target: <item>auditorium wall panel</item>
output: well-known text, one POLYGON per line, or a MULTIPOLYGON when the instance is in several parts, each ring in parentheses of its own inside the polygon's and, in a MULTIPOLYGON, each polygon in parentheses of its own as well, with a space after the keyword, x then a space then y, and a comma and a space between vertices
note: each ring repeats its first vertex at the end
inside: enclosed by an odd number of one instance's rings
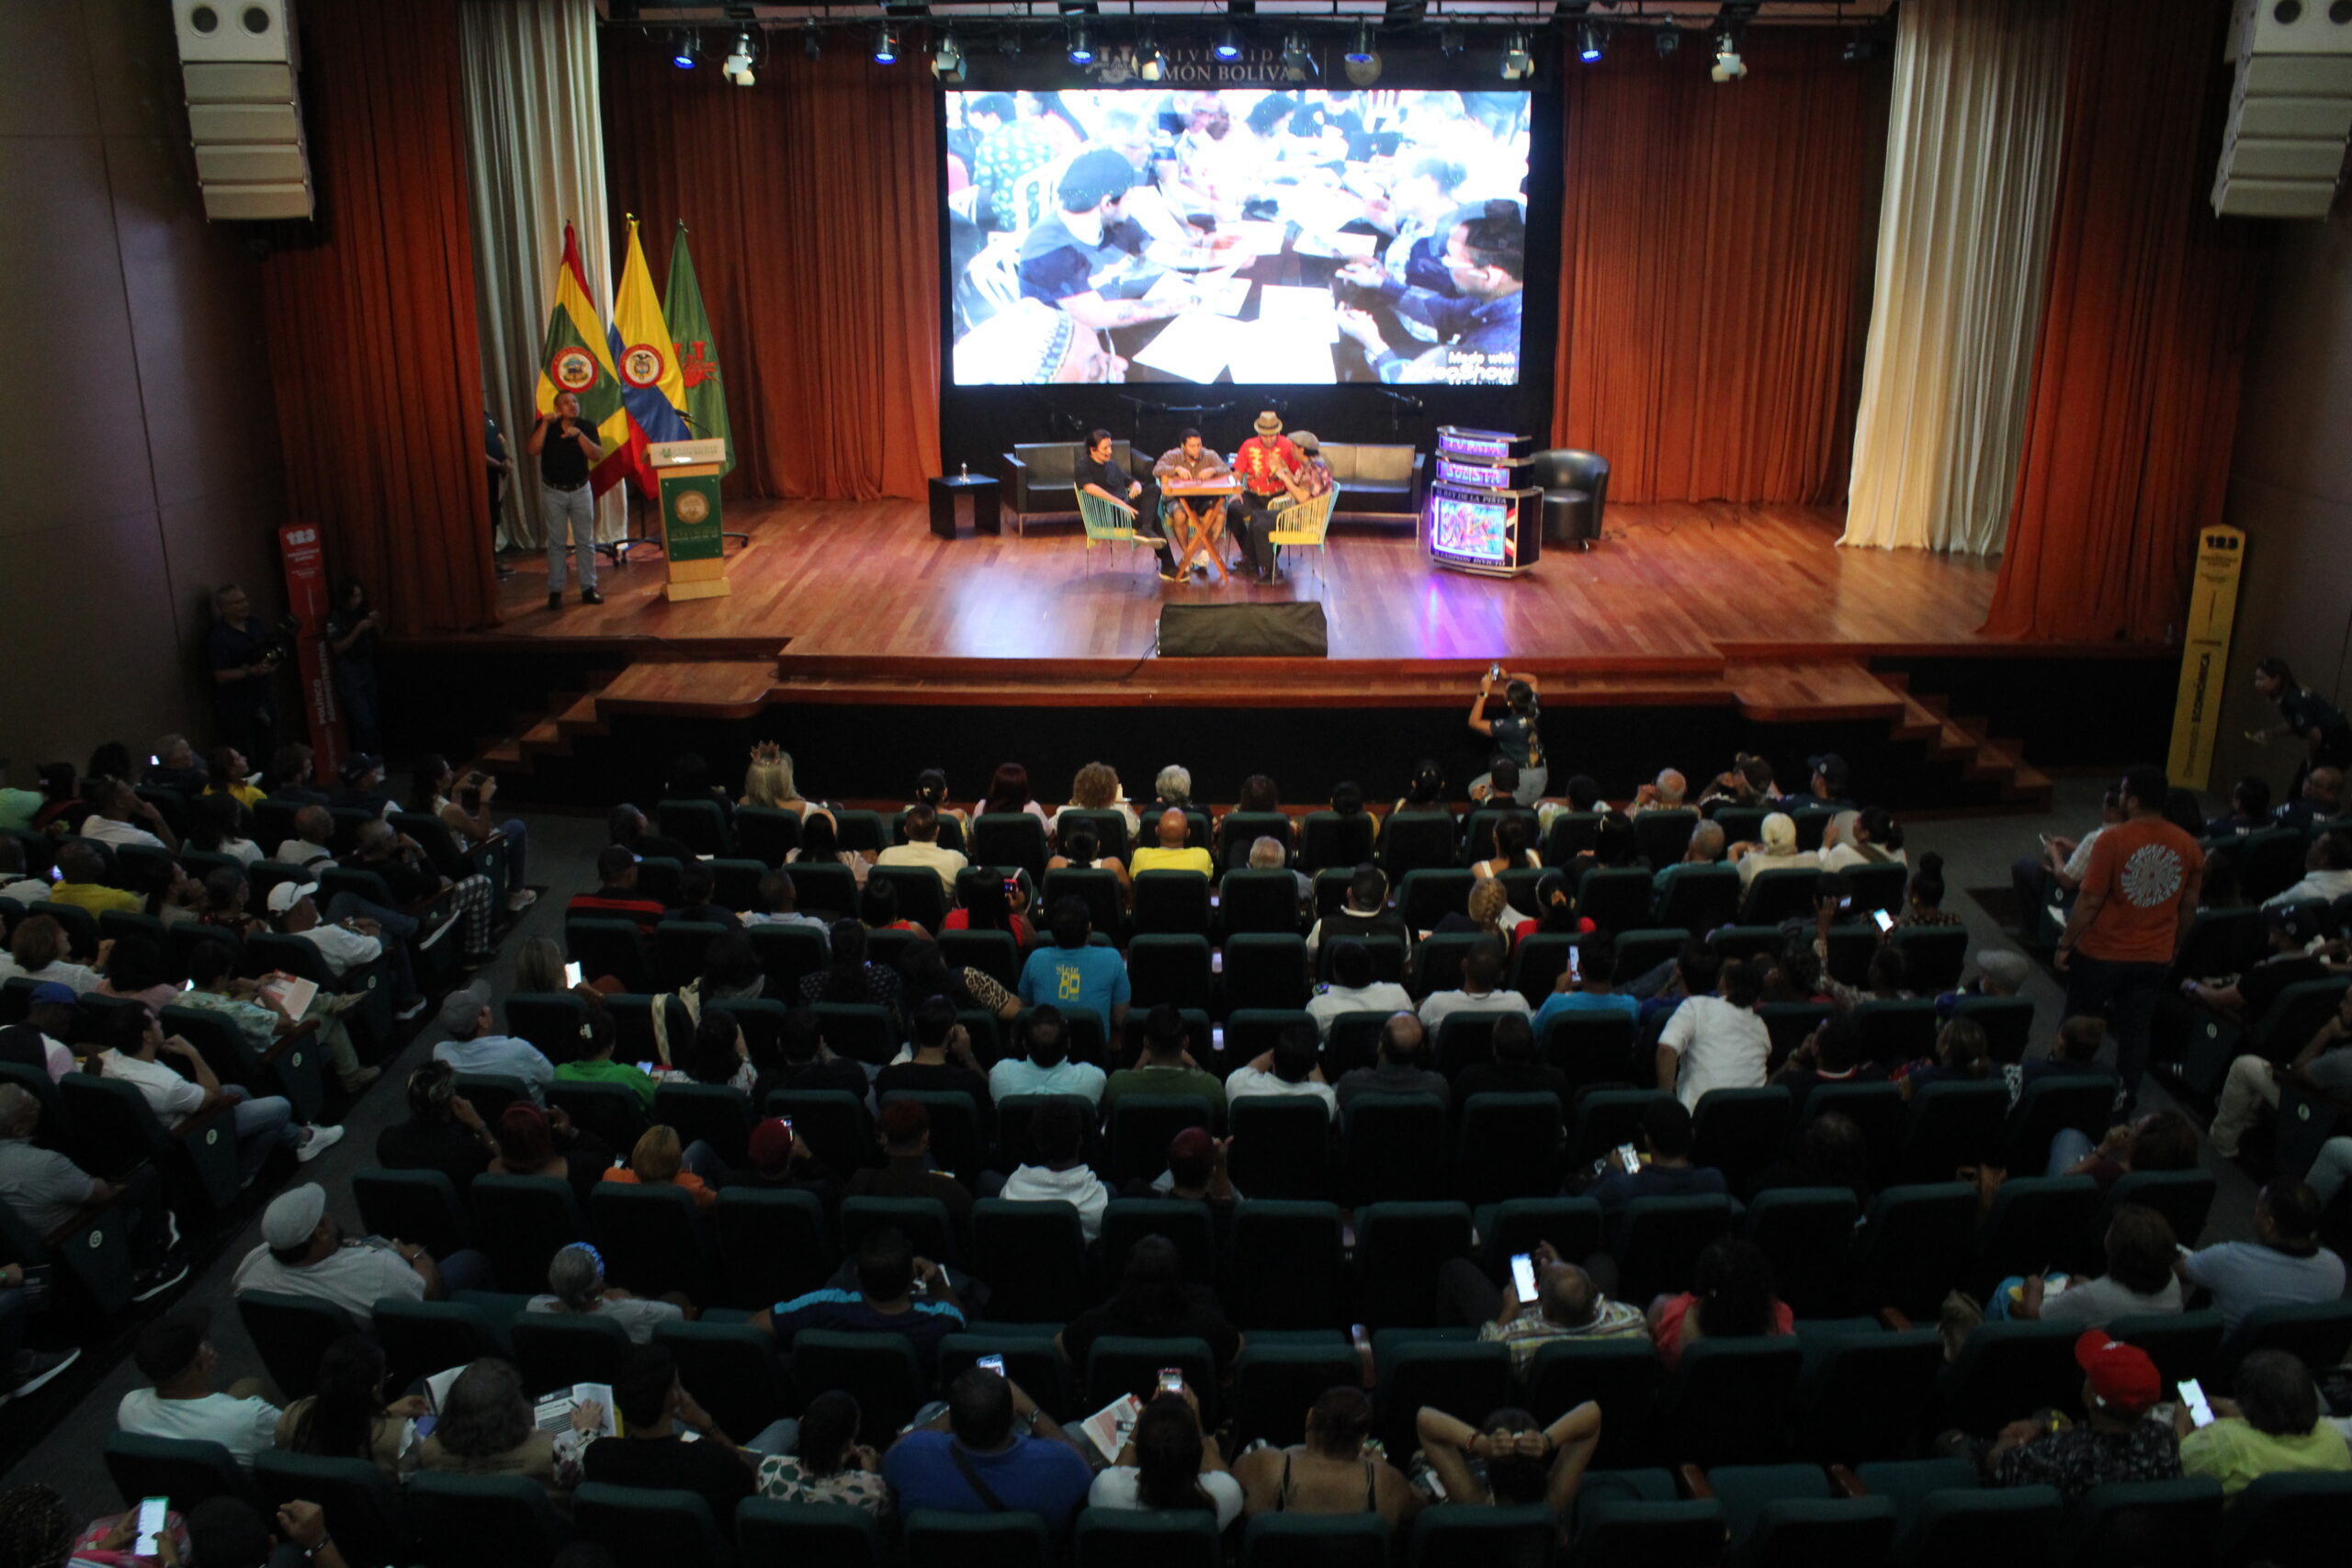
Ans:
POLYGON ((273 534, 283 515, 275 406, 262 347, 257 264, 241 231, 202 221, 167 7, 137 0, 16 0, 0 9, 0 333, 17 369, 16 411, 0 427, 0 469, 9 474, 10 502, 0 509, 0 654, 14 677, 0 687, 0 753, 18 784, 40 760, 83 757, 102 738, 141 742, 171 728, 206 734, 209 703, 198 665, 210 588, 230 578, 246 581, 265 615, 277 604, 273 534))

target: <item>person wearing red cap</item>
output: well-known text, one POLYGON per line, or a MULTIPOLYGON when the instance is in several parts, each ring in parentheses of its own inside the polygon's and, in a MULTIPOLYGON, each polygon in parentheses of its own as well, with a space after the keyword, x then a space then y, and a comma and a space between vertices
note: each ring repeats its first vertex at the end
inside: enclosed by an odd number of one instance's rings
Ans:
POLYGON ((2114 1483, 2177 1479, 2181 1473, 2178 1442, 2170 1424, 2152 1416, 2165 1386, 2154 1360, 2142 1349, 2110 1338, 2104 1328, 2086 1330, 2075 1342, 2075 1359, 2085 1374, 2082 1396, 2086 1420, 2075 1425, 2060 1413, 2045 1412, 2007 1425, 1980 1458, 1986 1481, 1995 1485, 2046 1484, 2056 1488, 2069 1504, 2078 1500, 2093 1487, 2114 1483))

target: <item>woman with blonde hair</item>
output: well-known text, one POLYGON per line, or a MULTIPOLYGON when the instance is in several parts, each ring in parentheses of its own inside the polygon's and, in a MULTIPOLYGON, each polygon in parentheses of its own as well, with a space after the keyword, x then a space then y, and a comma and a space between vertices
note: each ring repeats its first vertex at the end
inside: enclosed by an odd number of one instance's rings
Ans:
POLYGON ((812 804, 797 795, 793 759, 773 741, 754 745, 745 776, 745 791, 740 805, 786 810, 803 816, 812 804))
POLYGON ((1500 937, 1508 950, 1520 926, 1530 919, 1509 905, 1509 890, 1499 878, 1490 876, 1475 882, 1468 896, 1465 911, 1448 914, 1441 919, 1430 934, 1466 933, 1486 933, 1500 937))

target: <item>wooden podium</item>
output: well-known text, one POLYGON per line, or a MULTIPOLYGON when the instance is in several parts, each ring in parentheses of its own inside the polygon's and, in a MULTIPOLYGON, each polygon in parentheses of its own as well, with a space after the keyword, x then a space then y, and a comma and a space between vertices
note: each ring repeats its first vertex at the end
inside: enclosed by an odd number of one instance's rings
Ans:
POLYGON ((727 457, 725 441, 717 438, 654 443, 647 446, 648 461, 657 474, 668 580, 662 592, 672 601, 723 596, 730 592, 724 562, 719 482, 727 457))

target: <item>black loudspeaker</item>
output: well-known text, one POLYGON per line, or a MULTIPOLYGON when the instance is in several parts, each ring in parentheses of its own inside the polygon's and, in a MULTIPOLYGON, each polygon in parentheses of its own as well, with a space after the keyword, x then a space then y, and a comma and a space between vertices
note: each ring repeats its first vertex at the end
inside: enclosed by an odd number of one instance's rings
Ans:
POLYGON ((1163 609, 1159 626, 1159 653, 1164 657, 1329 657, 1328 628, 1323 608, 1317 602, 1261 604, 1169 605, 1163 609))

